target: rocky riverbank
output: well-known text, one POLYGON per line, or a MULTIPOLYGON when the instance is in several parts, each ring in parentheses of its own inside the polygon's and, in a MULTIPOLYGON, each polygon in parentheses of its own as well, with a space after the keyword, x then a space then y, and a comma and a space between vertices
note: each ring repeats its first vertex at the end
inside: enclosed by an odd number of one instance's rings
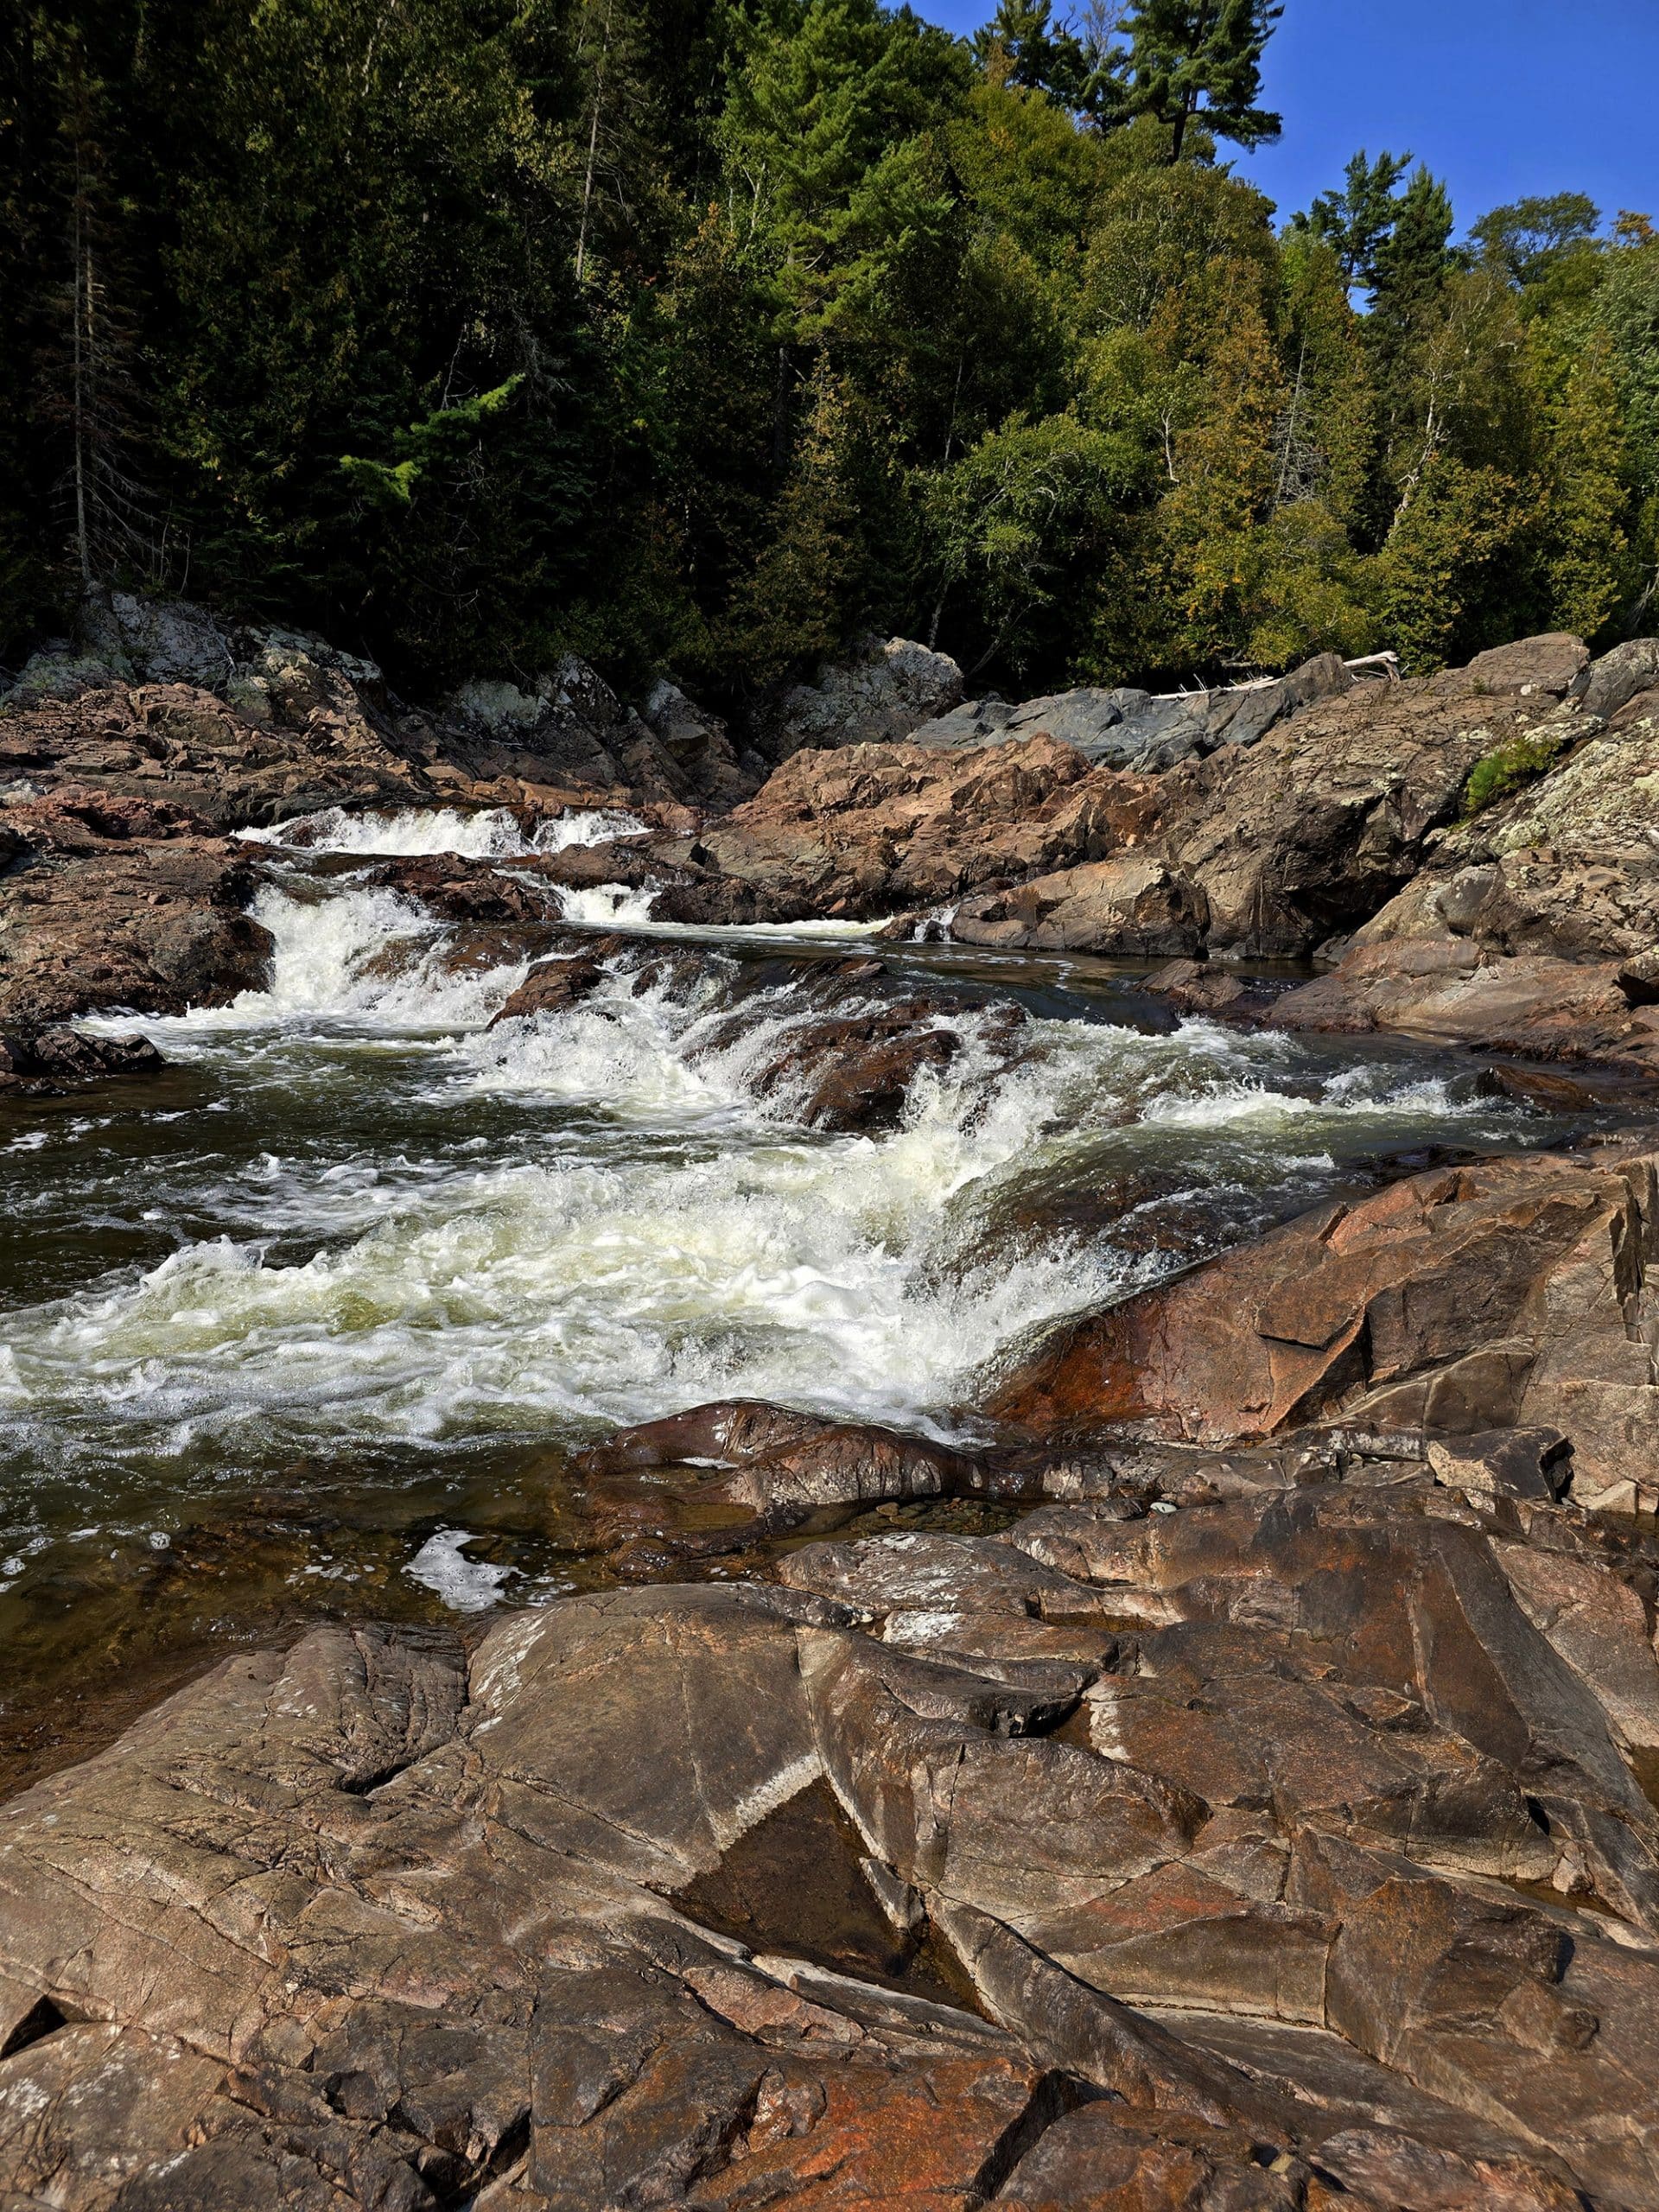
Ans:
MULTIPOLYGON (((302 1529, 315 1453, 286 1471, 289 1500, 145 1548, 143 1596, 205 1650, 232 1573, 341 1577, 333 1617, 296 1640, 255 1638, 103 1746, 0 1806, 0 2203, 131 2212, 784 2205, 1019 2212, 1646 2212, 1659 2206, 1659 650, 1536 639, 1428 683, 1324 662, 1280 684, 1174 702, 1081 694, 961 702, 960 683, 919 647, 889 646, 788 696, 734 739, 677 694, 626 709, 588 671, 412 714, 316 640, 123 631, 124 667, 39 668, 0 715, 0 1089, 168 1080, 164 1051, 84 1014, 343 1007, 402 991, 473 1042, 424 1114, 525 1085, 577 1103, 543 1181, 420 1212, 450 1164, 399 1160, 414 1225, 379 1215, 360 1152, 313 1166, 369 1225, 336 1280, 306 1185, 285 1186, 268 1233, 300 1249, 264 1278, 225 1239, 13 1334, 42 1376, 81 1340, 118 1400, 152 1387, 176 1456, 213 1393, 324 1389, 308 1362, 341 1316, 383 1316, 353 1391, 416 1396, 442 1340, 397 1333, 410 1312, 462 1333, 463 1396, 546 1382, 512 1364, 532 1249, 573 1234, 571 1268, 620 1287, 535 1352, 557 1369, 612 1341, 702 1371, 651 1268, 716 1284, 709 1343, 798 1307, 843 1357, 888 1357, 849 1255, 873 1283, 899 1264, 900 1147, 957 1147, 943 1194, 1072 1121, 1049 982, 1000 988, 1014 955, 1113 963, 1241 1060, 1226 1110, 1250 1110, 1269 1074, 1327 1141, 1354 1071, 1319 1072, 1296 1037, 1390 1036, 1491 1094, 1516 1133, 1509 1152, 1429 1084, 1440 1147, 1211 1187, 1175 1154, 1094 1185, 1095 1154, 1007 1184, 960 1240, 913 1261, 944 1338, 1046 1233, 1110 1202, 1116 1287, 1079 1304, 1042 1246, 1015 1303, 1042 1296, 1040 1325, 988 1331, 977 1367, 933 1351, 964 1402, 861 1418, 818 1384, 697 1402, 588 1439, 541 1477, 545 1522, 581 1527, 552 1601, 493 1611, 518 1568, 467 1561, 442 1527, 421 1554, 423 1587, 461 1588, 459 1627, 413 1618, 370 1542, 318 1563, 302 1529), (868 1223, 819 1272, 797 1266, 837 1180, 868 1173, 868 1223), (646 1102, 609 1151, 570 1152, 599 1096, 563 1059, 646 1102), (756 1151, 734 1192, 696 1163, 741 1109, 756 1151), (856 944, 717 933, 777 925, 868 925, 856 944), (615 1256, 658 1208, 668 1257, 630 1275, 615 1256), (963 964, 918 976, 905 949, 931 939, 963 964), (204 1348, 194 1376, 159 1374, 180 1332, 204 1348)), ((202 1112, 252 1115, 260 1177, 281 1172, 269 1091, 202 1112)))
MULTIPOLYGON (((325 1628, 287 1652, 230 1659, 86 1764, 43 1783, 0 1812, 0 2171, 19 2201, 142 2208, 476 2204, 505 2212, 618 2204, 1320 2209, 1649 2207, 1659 2202, 1652 2089, 1659 1992, 1659 1672, 1652 1615, 1656 1543, 1571 1434, 1537 1420, 1587 1387, 1650 1404, 1656 1160, 1627 1142, 1590 1156, 1406 1183, 1348 1217, 1303 1223, 1071 1336, 1005 1383, 1026 1442, 976 1458, 757 1407, 713 1408, 621 1437, 593 1459, 595 1477, 649 1467, 688 1510, 715 1496, 779 1527, 887 1499, 1051 1497, 995 1537, 910 1532, 791 1548, 763 1581, 632 1588, 510 1616, 480 1636, 325 1628), (1494 1433, 1531 1376, 1552 1397, 1494 1433), (1245 1312, 1260 1352, 1205 1318, 1245 1312)), ((1652 1465, 1651 1431, 1627 1421, 1628 1468, 1652 1465)))

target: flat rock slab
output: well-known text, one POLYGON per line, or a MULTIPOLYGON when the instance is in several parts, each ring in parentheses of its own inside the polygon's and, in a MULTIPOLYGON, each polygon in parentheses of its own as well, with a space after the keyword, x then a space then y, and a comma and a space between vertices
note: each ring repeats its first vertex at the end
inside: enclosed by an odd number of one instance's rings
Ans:
MULTIPOLYGON (((321 1628, 291 1650, 226 1661, 91 1760, 0 1808, 0 2202, 93 2212, 456 2205, 503 2212, 616 2205, 895 2207, 1486 2206, 1659 2208, 1659 1818, 1642 1783, 1659 1731, 1653 1545, 1550 1497, 1441 1478, 1423 1457, 1391 1484, 1349 1445, 1276 1490, 1154 1513, 1109 1496, 1044 1507, 998 1538, 890 1537, 799 1547, 776 1580, 601 1592, 500 1618, 471 1649, 450 1634, 321 1628)), ((802 1417, 742 1406, 618 1447, 636 1453, 715 1440, 735 1464, 800 1438, 802 1417)))

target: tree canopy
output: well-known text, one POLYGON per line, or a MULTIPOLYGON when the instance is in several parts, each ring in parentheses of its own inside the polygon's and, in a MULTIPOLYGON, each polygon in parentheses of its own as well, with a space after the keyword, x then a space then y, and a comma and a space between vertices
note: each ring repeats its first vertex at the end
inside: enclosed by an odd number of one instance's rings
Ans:
POLYGON ((1143 0, 1066 20, 1050 0, 1006 0, 971 42, 876 0, 18 0, 0 68, 0 661, 67 625, 86 583, 189 591, 234 614, 308 624, 377 656, 409 691, 537 668, 574 649, 627 682, 664 670, 735 704, 873 628, 933 638, 987 686, 1158 679, 1283 666, 1314 650, 1397 646, 1413 668, 1549 626, 1614 638, 1645 616, 1659 570, 1659 245, 1645 216, 1603 217, 1570 190, 1491 211, 1459 234, 1445 186, 1408 154, 1357 152, 1344 177, 1287 221, 1229 164, 1282 127, 1263 104, 1262 65, 1281 9, 1250 0, 1143 0))

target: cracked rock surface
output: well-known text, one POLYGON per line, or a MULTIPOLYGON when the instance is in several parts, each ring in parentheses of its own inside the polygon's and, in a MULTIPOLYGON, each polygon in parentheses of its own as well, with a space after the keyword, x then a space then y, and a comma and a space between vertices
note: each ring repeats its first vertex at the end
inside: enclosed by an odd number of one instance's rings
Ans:
MULTIPOLYGON (((226 2207, 817 2207, 1513 2208, 1659 2206, 1659 1818, 1643 1787, 1659 1737, 1652 1541, 1566 1503, 1462 1489, 1421 1461, 1281 1468, 1255 1494, 1148 1512, 1130 1485, 1037 1510, 998 1538, 912 1534, 804 1545, 770 1582, 651 1587, 572 1598, 501 1618, 472 1645, 442 1630, 320 1628, 289 1652, 234 1657, 147 1716, 105 1753, 38 1785, 0 1814, 0 2204, 118 2212, 226 2207)), ((711 1440, 769 1441, 755 1408, 711 1440)))

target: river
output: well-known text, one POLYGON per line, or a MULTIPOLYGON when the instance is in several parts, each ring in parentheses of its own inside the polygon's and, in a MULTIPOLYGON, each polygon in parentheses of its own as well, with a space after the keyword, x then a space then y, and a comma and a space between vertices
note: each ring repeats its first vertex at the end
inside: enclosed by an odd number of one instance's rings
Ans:
MULTIPOLYGON (((276 944, 270 987, 224 1008, 142 1024, 171 1064, 163 1077, 89 1098, 0 1103, 8 1228, 0 1274, 0 1643, 10 1653, 0 1778, 56 1758, 114 1685, 161 1680, 211 1651, 321 1611, 438 1616, 569 1590, 618 1571, 569 1464, 572 1451, 614 1427, 720 1397, 757 1396, 949 1436, 973 1434, 979 1379, 1027 1332, 1109 1300, 1331 1195, 1367 1186, 1434 1147, 1475 1153, 1549 1141, 1571 1126, 1484 1094, 1476 1070, 1426 1055, 1173 1022, 1109 963, 882 944, 888 980, 848 986, 868 995, 944 981, 966 999, 954 1062, 916 1078, 899 1127, 880 1135, 814 1133, 753 1077, 785 1028, 810 1014, 798 979, 861 945, 861 929, 662 931, 640 893, 565 893, 566 918, 702 950, 644 987, 626 955, 581 1007, 487 1026, 525 973, 524 947, 453 927, 361 874, 377 855, 460 851, 485 864, 526 849, 510 817, 429 814, 315 820, 265 838, 274 870, 255 907, 276 944), (733 1036, 731 982, 760 962, 766 970, 733 1036), (994 1010, 1014 999, 1030 1016, 1011 1055, 994 1010)), ((626 820, 588 815, 543 830, 540 849, 613 834, 626 820)))

